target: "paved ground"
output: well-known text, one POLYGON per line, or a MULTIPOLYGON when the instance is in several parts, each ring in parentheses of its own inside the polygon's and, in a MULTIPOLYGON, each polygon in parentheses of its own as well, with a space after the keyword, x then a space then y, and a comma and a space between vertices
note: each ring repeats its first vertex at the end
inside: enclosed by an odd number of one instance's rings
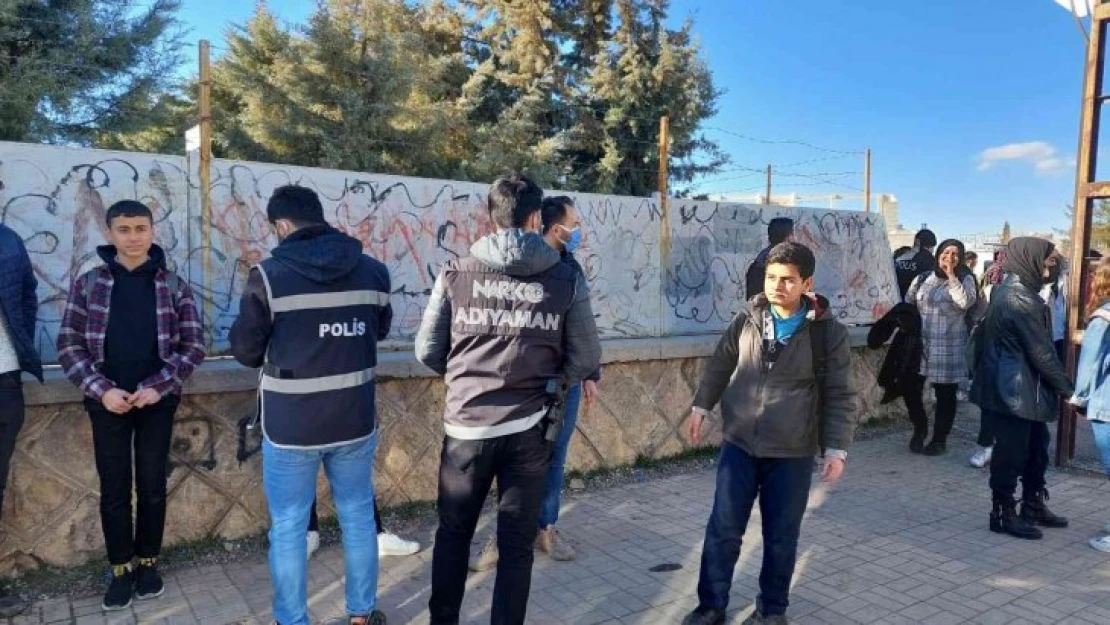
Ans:
MULTIPOLYGON (((948 456, 931 460, 905 452, 902 433, 863 442, 854 447, 846 479, 833 490, 815 486, 803 532, 790 616, 798 623, 1110 623, 1110 555, 1094 551, 1085 543, 1110 517, 1110 482, 1089 474, 1054 473, 1049 477, 1053 509, 1072 518, 1071 529, 1052 531, 1041 542, 1020 542, 987 531, 988 498, 985 473, 965 465, 972 448, 967 435, 974 427, 964 416, 948 456)), ((712 498, 713 474, 707 470, 568 498, 562 527, 579 547, 581 558, 569 564, 536 559, 529 624, 676 623, 693 606, 702 534, 712 498), (680 564, 679 570, 652 572, 654 566, 680 564)), ((269 618, 269 582, 264 559, 256 557, 230 565, 178 572, 169 577, 166 596, 106 619, 100 612, 100 596, 41 603, 14 623, 265 623, 269 618)), ((427 623, 425 607, 430 589, 430 550, 413 557, 383 559, 380 604, 394 623, 427 623)), ((335 547, 323 549, 311 562, 311 608, 315 622, 342 616, 341 551, 335 547)), ((756 592, 761 547, 756 513, 733 587, 732 622, 738 623, 750 613, 756 592)), ((464 609, 464 623, 487 623, 493 573, 472 576, 464 609)), ((429 543, 428 531, 418 537, 429 543)))

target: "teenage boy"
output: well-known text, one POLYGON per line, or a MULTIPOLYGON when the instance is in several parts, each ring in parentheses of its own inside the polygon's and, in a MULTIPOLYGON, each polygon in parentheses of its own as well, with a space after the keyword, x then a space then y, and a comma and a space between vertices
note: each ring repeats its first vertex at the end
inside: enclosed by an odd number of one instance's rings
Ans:
POLYGON ((832 484, 842 475, 856 420, 856 405, 849 383, 850 347, 847 329, 830 315, 826 298, 810 294, 816 262, 813 253, 803 245, 787 242, 774 247, 768 255, 764 291, 734 318, 711 359, 695 397, 686 432, 695 444, 700 442, 704 418, 720 401, 724 439, 719 458, 714 504, 706 531, 698 588, 699 606, 683 622, 688 625, 715 625, 724 623, 734 569, 753 506, 758 496, 761 511, 764 552, 757 609, 745 623, 784 623, 802 519, 806 506, 818 449, 825 449, 822 478, 832 484))
POLYGON ((205 341, 196 301, 186 280, 167 269, 164 251, 153 243, 154 229, 151 209, 137 201, 127 200, 115 203, 107 210, 108 244, 96 249, 104 264, 80 276, 72 285, 57 342, 58 356, 65 373, 85 394, 85 407, 91 420, 95 460, 101 490, 100 515, 112 576, 102 607, 106 610, 121 610, 130 606, 133 597, 142 600, 160 597, 165 587, 156 567, 162 544, 166 512, 167 462, 175 414, 184 382, 205 357, 205 341), (136 518, 132 518, 133 479, 137 505, 136 518))

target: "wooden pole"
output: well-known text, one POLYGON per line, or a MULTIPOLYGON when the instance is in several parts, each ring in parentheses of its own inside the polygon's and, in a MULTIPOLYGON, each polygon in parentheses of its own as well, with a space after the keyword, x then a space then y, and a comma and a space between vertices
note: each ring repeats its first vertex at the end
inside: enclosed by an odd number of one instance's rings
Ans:
POLYGON ((864 207, 866 213, 870 213, 871 209, 871 149, 867 148, 865 155, 864 178, 864 207))
POLYGON ((766 206, 772 203, 771 199, 772 189, 772 165, 768 163, 766 170, 766 193, 764 203, 766 206))
MULTIPOLYGON (((1096 182, 1100 119, 1103 100, 1102 89, 1105 54, 1104 45, 1106 21, 1110 19, 1110 5, 1098 4, 1092 16, 1092 27, 1088 43, 1082 104, 1073 222, 1071 260, 1069 270, 1066 347, 1068 374, 1075 374, 1086 296, 1088 288, 1087 255, 1090 245, 1093 202, 1098 198, 1107 197, 1106 184, 1096 182)), ((1057 432, 1056 465, 1060 466, 1069 463, 1074 457, 1074 444, 1077 418, 1073 410, 1063 404, 1057 432)))
MULTIPOLYGON (((669 115, 660 116, 658 155, 658 176, 657 183, 660 200, 660 275, 665 277, 669 268, 671 241, 671 230, 669 218, 669 115)), ((661 283, 658 299, 658 318, 657 335, 661 337, 665 334, 664 313, 666 300, 664 286, 668 281, 664 279, 661 283)))
POLYGON ((211 240, 212 217, 211 202, 211 170, 212 158, 211 133, 212 129, 211 102, 210 45, 209 40, 200 40, 199 45, 199 116, 200 141, 199 154, 199 178, 201 209, 200 229, 202 253, 202 271, 204 323, 211 324, 213 320, 211 308, 213 304, 212 273, 212 258, 213 252, 211 240))

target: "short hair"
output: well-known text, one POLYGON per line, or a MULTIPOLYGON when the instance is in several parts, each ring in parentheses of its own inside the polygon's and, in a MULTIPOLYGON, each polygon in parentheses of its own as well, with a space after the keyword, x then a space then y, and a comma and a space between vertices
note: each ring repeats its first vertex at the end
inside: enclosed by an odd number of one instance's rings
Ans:
POLYGON ((794 242, 785 242, 772 247, 765 262, 768 267, 773 264, 794 265, 802 278, 807 279, 814 275, 816 267, 816 260, 812 251, 804 245, 794 242))
POLYGON ((789 218, 779 217, 771 220, 768 226, 767 231, 770 244, 774 246, 786 241, 786 239, 792 235, 794 230, 794 220, 789 218))
POLYGON ((914 240, 917 245, 918 243, 921 247, 928 248, 934 248, 937 244, 937 239, 935 234, 929 229, 922 229, 917 232, 914 240))
POLYGON ((964 256, 965 263, 973 260, 978 260, 978 254, 973 251, 967 251, 964 256))
POLYGON ((499 178, 493 182, 488 193, 487 201, 488 211, 493 222, 500 228, 521 228, 535 212, 540 211, 543 198, 543 191, 537 184, 524 174, 518 172, 499 178))
POLYGON ((326 223, 321 202, 318 195, 314 190, 298 185, 284 185, 274 190, 267 204, 267 220, 273 224, 282 219, 291 221, 297 226, 322 224, 326 223))
POLYGON ((106 212, 106 223, 110 228, 113 220, 120 217, 147 217, 153 225, 153 214, 149 207, 139 201, 133 200, 121 200, 111 205, 106 212))
POLYGON ((553 226, 562 222, 566 217, 570 207, 574 204, 572 200, 569 196, 554 196, 544 198, 541 205, 543 228, 543 233, 546 234, 553 226))

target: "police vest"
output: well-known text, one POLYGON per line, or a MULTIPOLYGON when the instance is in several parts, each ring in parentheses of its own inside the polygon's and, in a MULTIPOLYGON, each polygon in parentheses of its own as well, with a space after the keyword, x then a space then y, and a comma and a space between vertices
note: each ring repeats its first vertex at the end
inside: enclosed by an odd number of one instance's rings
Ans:
POLYGON ((547 399, 547 384, 553 380, 562 381, 564 351, 563 343, 566 314, 573 302, 577 275, 571 266, 562 262, 539 274, 524 277, 501 274, 475 258, 466 258, 446 264, 444 274, 452 306, 451 351, 445 378, 447 385, 445 431, 450 437, 464 439, 489 439, 525 431, 542 419, 547 399))
POLYGON ((261 377, 260 392, 260 411, 263 433, 274 446, 298 448, 325 448, 357 442, 372 436, 376 426, 375 403, 375 375, 377 338, 380 320, 389 301, 389 279, 385 265, 365 255, 355 269, 341 281, 324 284, 315 282, 271 259, 258 266, 265 283, 272 319, 272 332, 261 377))

